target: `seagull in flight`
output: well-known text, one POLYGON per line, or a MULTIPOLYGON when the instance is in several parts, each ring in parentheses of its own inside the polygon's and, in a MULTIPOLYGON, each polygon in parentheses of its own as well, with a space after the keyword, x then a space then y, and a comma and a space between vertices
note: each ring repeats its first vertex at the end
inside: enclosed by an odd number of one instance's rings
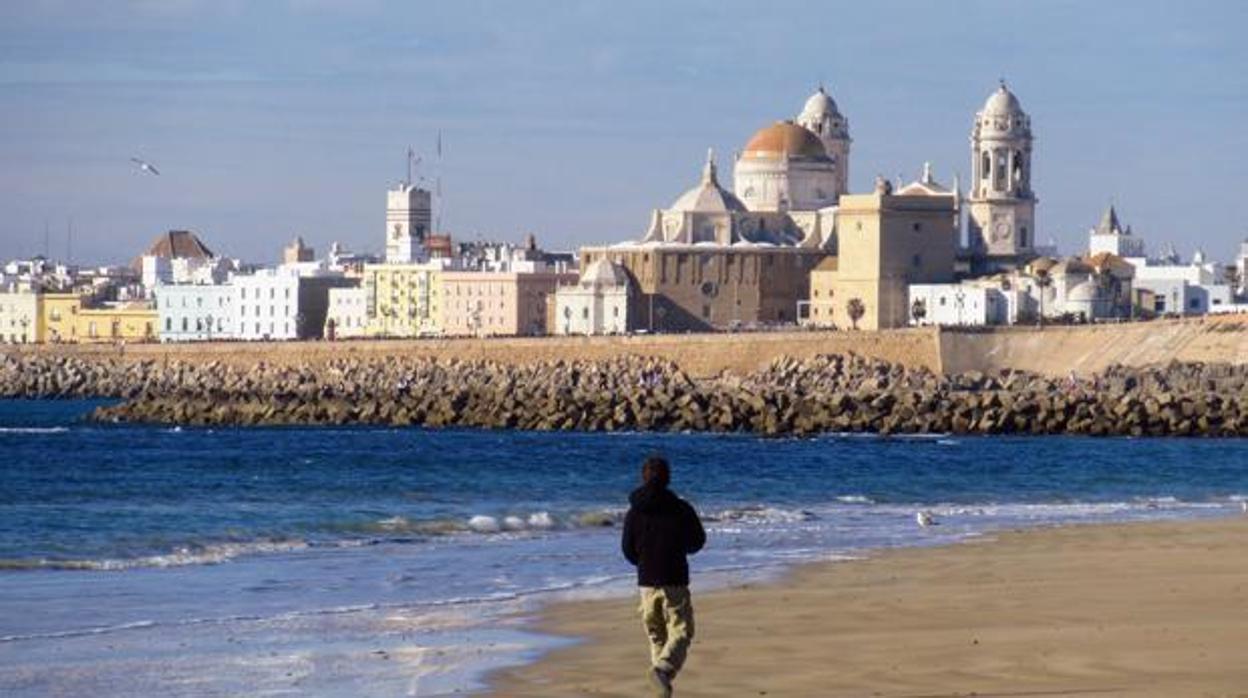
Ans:
POLYGON ((140 170, 147 173, 155 175, 160 175, 160 172, 151 164, 139 158, 131 157, 130 160, 137 165, 140 170))

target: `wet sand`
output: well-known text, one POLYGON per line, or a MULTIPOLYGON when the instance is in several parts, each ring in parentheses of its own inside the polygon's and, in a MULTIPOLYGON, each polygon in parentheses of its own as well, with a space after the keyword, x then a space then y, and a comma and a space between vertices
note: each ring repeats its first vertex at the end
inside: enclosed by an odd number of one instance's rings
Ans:
MULTIPOLYGON (((950 547, 885 551, 859 561, 806 565, 777 583, 695 594, 697 635, 685 672, 678 678, 676 696, 885 696, 894 698, 1068 696, 1248 697, 1248 517, 1214 521, 1085 526, 1012 532, 950 547)), ((646 696, 647 648, 632 598, 562 604, 551 607, 537 624, 542 631, 583 638, 585 642, 550 654, 536 663, 495 675, 492 695, 552 698, 560 696, 646 696)))

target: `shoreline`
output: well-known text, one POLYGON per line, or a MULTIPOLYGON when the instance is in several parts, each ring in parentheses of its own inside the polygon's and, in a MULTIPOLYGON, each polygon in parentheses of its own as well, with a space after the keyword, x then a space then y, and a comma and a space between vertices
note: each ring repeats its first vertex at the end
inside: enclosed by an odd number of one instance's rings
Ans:
MULTIPOLYGON (((1242 668, 1242 648, 1248 641, 1248 555, 1248 517, 1229 515, 1212 519, 1065 524, 998 531, 939 546, 873 549, 857 560, 799 563, 764 583, 748 583, 699 593, 694 583, 698 630, 689 665, 676 684, 679 696, 784 695, 908 696, 1021 695, 1248 696, 1248 669, 1242 668)), ((646 648, 629 598, 560 601, 540 609, 524 629, 568 643, 527 663, 489 673, 481 696, 645 696, 646 648)))

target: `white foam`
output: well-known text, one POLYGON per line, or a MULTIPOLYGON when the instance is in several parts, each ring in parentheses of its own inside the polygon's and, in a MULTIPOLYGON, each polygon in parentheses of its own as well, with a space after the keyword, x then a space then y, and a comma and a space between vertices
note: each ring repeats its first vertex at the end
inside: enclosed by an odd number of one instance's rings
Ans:
POLYGON ((548 512, 542 511, 530 515, 528 518, 528 525, 533 528, 538 529, 549 529, 555 527, 555 521, 548 512))
POLYGON ((473 515, 468 522, 468 527, 472 530, 481 533, 495 533, 500 531, 501 527, 496 517, 484 515, 473 515))
POLYGON ((29 434, 48 434, 69 432, 69 428, 65 427, 0 427, 0 433, 29 434))

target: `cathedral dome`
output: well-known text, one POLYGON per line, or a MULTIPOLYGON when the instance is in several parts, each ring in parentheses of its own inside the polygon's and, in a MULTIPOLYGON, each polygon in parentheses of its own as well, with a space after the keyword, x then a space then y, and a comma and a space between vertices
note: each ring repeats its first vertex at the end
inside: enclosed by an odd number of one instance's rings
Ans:
POLYGON ((1020 102, 1002 81, 997 89, 986 101, 982 110, 985 115, 1010 115, 1023 113, 1020 102))
POLYGON ((753 135, 744 148, 743 157, 752 158, 781 160, 794 158, 826 160, 828 156, 822 141, 808 129, 789 121, 780 121, 761 129, 753 135))

